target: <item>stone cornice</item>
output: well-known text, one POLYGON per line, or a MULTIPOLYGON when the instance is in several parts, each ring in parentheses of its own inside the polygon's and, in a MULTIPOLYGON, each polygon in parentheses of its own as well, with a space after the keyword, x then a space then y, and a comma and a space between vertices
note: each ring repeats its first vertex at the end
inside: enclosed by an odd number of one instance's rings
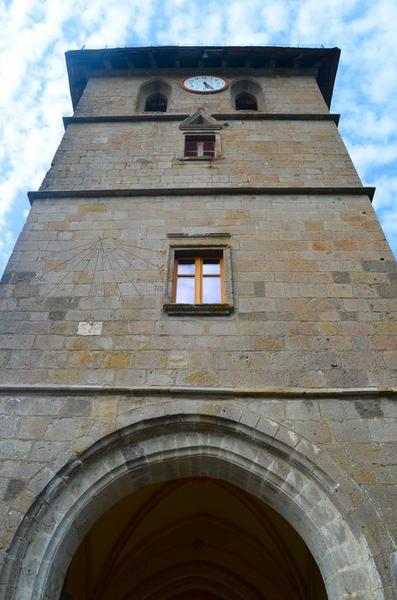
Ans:
POLYGON ((200 195, 204 196, 213 195, 321 195, 368 196, 372 202, 375 191, 375 187, 367 187, 356 186, 352 187, 207 187, 203 188, 199 187, 186 188, 182 187, 164 188, 142 188, 71 190, 50 190, 32 191, 28 192, 28 197, 31 204, 35 201, 47 199, 100 198, 151 196, 196 196, 200 195))
POLYGON ((182 121, 186 119, 190 116, 189 114, 171 113, 140 113, 142 114, 126 115, 116 115, 80 116, 63 117, 63 121, 65 128, 70 124, 102 123, 123 122, 142 122, 153 121, 157 122, 170 121, 182 121))
MULTIPOLYGON (((340 114, 334 113, 284 113, 234 112, 232 113, 217 113, 210 115, 215 119, 220 121, 237 120, 242 121, 253 120, 276 121, 333 121, 337 126, 340 118, 340 114)), ((189 114, 169 113, 143 113, 131 115, 114 115, 82 116, 75 116, 63 117, 64 128, 71 124, 103 123, 124 122, 176 122, 183 121, 189 117, 189 114)))
POLYGON ((230 399, 237 398, 286 398, 297 399, 320 398, 361 399, 371 399, 383 397, 397 397, 397 388, 378 388, 374 387, 352 388, 247 388, 186 387, 178 386, 111 386, 89 385, 60 385, 56 384, 32 385, 0 384, 0 395, 48 394, 55 395, 116 395, 139 396, 180 396, 205 399, 220 398, 230 399))
POLYGON ((218 120, 275 120, 298 121, 333 121, 337 126, 340 119, 340 114, 336 113, 272 113, 250 112, 244 112, 225 113, 215 113, 211 115, 218 120))

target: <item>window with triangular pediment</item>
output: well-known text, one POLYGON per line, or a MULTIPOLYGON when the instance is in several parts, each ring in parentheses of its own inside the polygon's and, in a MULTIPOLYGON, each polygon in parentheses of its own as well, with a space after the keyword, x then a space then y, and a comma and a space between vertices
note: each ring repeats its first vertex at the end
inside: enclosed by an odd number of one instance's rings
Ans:
POLYGON ((215 118, 205 112, 204 109, 199 109, 182 122, 179 127, 184 135, 184 142, 183 157, 186 159, 210 160, 216 158, 220 153, 220 140, 219 131, 222 127, 215 118))

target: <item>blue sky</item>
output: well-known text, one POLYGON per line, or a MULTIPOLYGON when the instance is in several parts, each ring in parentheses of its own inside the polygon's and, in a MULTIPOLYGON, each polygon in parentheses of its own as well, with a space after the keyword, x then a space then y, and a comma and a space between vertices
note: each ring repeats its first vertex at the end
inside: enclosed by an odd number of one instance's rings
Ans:
POLYGON ((374 205, 389 243, 397 255, 397 56, 396 49, 397 0, 70 0, 0 0, 1 37, 0 42, 1 103, 0 120, 0 274, 4 267, 29 209, 26 192, 39 187, 63 133, 61 116, 72 114, 63 52, 69 49, 154 45, 274 45, 341 47, 342 53, 331 111, 343 114, 339 128, 364 184, 377 186, 374 205))

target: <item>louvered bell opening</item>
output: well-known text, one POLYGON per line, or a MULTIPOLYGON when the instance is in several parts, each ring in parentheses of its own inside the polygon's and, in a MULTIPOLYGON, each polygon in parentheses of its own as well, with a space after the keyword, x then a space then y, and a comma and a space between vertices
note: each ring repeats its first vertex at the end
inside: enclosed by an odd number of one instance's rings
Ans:
POLYGON ((164 95, 160 94, 153 94, 148 97, 145 103, 145 111, 154 112, 166 112, 167 108, 167 99, 164 95))
POLYGON ((256 98, 252 95, 244 92, 238 95, 235 100, 235 104, 236 110, 258 110, 256 98))

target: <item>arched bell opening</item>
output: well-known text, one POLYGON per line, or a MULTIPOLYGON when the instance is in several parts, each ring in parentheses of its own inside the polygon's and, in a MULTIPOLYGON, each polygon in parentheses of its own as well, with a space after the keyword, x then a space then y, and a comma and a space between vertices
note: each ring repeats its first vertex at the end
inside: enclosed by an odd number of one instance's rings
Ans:
POLYGON ((263 502, 239 488, 223 480, 204 477, 191 477, 150 485, 129 495, 110 508, 92 527, 80 545, 69 567, 61 598, 72 600, 84 600, 88 598, 103 600, 138 598, 142 600, 266 600, 328 600, 320 572, 306 544, 285 519, 263 502))
POLYGON ((140 89, 137 97, 136 110, 139 112, 166 112, 169 107, 171 96, 171 86, 167 83, 165 81, 154 79, 143 84, 140 89))
POLYGON ((231 89, 231 96, 233 108, 234 110, 260 111, 264 111, 264 96, 262 88, 257 82, 250 79, 237 79, 232 82, 231 89))

